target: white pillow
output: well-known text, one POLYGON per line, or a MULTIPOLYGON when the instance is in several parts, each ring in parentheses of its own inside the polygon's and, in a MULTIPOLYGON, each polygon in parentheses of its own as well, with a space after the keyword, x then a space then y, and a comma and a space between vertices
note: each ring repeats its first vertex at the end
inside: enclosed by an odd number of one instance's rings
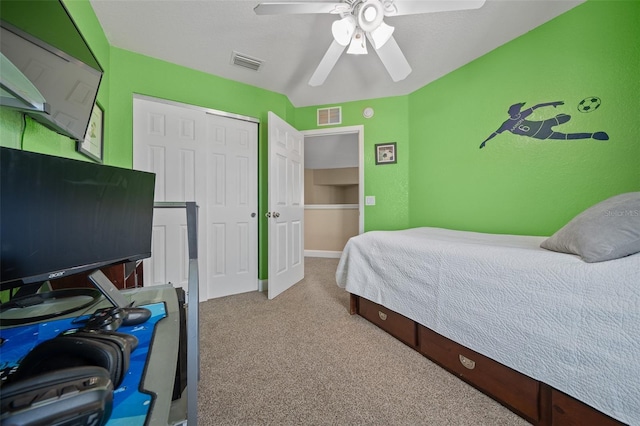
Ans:
POLYGON ((640 192, 630 192, 611 197, 587 209, 575 217, 561 229, 541 243, 540 247, 554 251, 579 255, 586 263, 599 262, 619 258, 640 252, 640 192))

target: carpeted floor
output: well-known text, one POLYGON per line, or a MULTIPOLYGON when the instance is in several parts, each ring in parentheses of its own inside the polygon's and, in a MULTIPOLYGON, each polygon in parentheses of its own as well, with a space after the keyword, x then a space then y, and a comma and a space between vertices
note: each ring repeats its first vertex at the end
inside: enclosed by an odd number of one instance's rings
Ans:
POLYGON ((268 300, 264 293, 254 292, 210 300, 200 304, 200 339, 201 373, 198 391, 198 425, 471 425, 475 426, 528 425, 525 421, 362 318, 348 314, 349 296, 334 283, 338 259, 305 258, 305 279, 273 300, 268 300))

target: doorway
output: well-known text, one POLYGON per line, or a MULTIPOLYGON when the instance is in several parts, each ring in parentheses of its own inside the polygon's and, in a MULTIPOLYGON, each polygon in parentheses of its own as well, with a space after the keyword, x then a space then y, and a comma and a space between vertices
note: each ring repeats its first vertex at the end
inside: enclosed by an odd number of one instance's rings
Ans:
POLYGON ((339 258, 343 248, 349 238, 364 232, 364 185, 363 154, 364 126, 351 126, 338 128, 322 129, 303 132, 305 148, 305 257, 324 257, 339 258))

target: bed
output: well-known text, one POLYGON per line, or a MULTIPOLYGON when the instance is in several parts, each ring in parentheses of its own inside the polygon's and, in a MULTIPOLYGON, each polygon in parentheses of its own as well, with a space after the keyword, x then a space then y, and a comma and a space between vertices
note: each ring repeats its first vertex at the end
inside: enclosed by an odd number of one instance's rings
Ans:
MULTIPOLYGON (((371 231, 350 239, 345 247, 336 272, 337 284, 352 294, 352 310, 384 328, 398 338, 504 404, 533 424, 588 424, 596 418, 598 423, 640 425, 640 373, 637 368, 640 343, 640 252, 611 260, 587 262, 580 256, 543 249, 546 237, 489 234, 426 227, 396 231, 371 231)), ((630 210, 631 230, 639 233, 637 210, 630 210)))

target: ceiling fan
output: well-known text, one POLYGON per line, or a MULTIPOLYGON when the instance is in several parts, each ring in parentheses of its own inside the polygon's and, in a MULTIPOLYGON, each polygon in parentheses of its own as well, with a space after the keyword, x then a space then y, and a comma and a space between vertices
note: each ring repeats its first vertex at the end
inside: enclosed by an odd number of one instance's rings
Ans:
POLYGON ((438 12, 476 9, 481 7, 487 0, 343 0, 339 2, 308 1, 286 2, 261 2, 253 9, 257 15, 290 14, 332 14, 340 16, 332 25, 332 32, 334 39, 309 81, 309 86, 321 86, 346 48, 348 54, 367 54, 367 40, 372 46, 394 82, 403 80, 411 73, 412 69, 393 36, 394 28, 384 22, 384 17, 438 12))

